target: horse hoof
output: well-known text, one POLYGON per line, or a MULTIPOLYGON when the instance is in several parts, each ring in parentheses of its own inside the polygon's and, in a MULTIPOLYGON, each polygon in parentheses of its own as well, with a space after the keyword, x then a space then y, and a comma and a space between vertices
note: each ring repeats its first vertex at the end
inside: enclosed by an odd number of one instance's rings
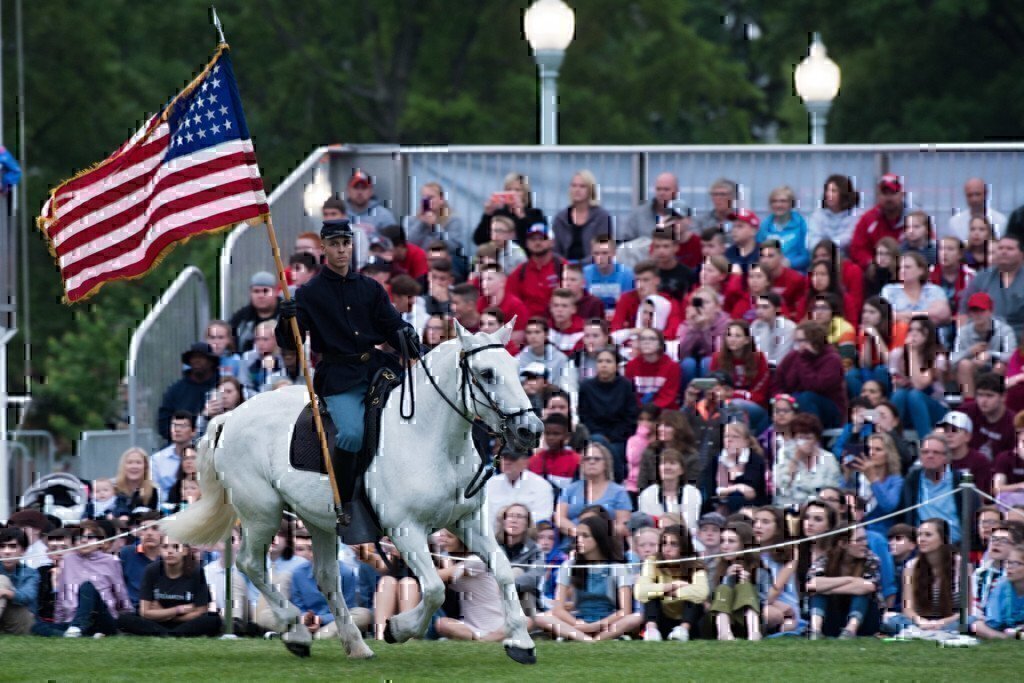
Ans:
POLYGON ((302 658, 311 657, 311 647, 307 644, 290 643, 286 642, 285 643, 287 650, 298 657, 302 658))
POLYGON ((531 665, 536 663, 536 656, 534 648, 527 649, 514 646, 506 645, 505 648, 507 655, 513 660, 518 663, 526 665, 531 665))
POLYGON ((384 633, 384 639, 385 643, 390 644, 395 644, 398 642, 393 633, 392 628, 392 623, 391 619, 388 619, 385 626, 384 633))

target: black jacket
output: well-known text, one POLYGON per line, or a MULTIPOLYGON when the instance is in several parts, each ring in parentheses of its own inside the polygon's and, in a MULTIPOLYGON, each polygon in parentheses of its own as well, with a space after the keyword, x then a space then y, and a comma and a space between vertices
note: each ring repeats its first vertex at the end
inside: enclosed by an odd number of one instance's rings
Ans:
MULTIPOLYGON (((908 508, 919 503, 920 485, 923 470, 920 465, 914 465, 906 475, 900 504, 900 508, 908 508)), ((965 498, 967 499, 968 511, 973 524, 978 503, 977 495, 966 496, 958 493, 954 496, 958 517, 958 521, 963 519, 963 507, 965 498)), ((919 509, 906 511, 904 522, 916 528, 922 520, 918 519, 919 509)), ((956 489, 962 481, 962 474, 960 470, 952 470, 953 478, 953 488, 956 489)), ((961 529, 961 533, 965 533, 969 530, 961 529)))
MULTIPOLYGON (((363 381, 369 382, 377 369, 388 363, 388 355, 374 348, 385 341, 398 349, 398 331, 408 325, 394 307, 383 287, 375 280, 351 271, 344 278, 325 266, 312 280, 296 291, 297 320, 302 333, 310 332, 312 351, 322 355, 316 369, 316 388, 321 397, 342 393, 363 381), (370 354, 365 362, 355 359, 363 354, 370 354), (335 356, 346 356, 345 360, 338 361, 335 356)), ((277 325, 276 334, 278 345, 284 349, 295 349, 290 323, 277 325)))
POLYGON ((190 374, 186 372, 183 377, 170 386, 164 393, 158 413, 158 432, 165 441, 170 441, 170 426, 171 416, 178 410, 187 410, 195 416, 200 415, 205 405, 209 392, 215 389, 220 378, 218 372, 213 372, 205 382, 199 383, 193 380, 190 374))
POLYGON ((611 443, 625 443, 635 430, 637 417, 639 410, 632 384, 629 380, 618 375, 612 382, 603 382, 595 378, 584 380, 579 386, 579 418, 592 434, 603 434, 611 443))

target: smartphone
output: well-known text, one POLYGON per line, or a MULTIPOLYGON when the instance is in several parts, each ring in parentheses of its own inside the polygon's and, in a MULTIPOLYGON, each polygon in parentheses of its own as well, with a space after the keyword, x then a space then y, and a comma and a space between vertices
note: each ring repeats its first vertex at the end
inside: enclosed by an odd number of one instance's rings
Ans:
POLYGON ((877 411, 874 409, 864 410, 863 417, 864 422, 873 423, 877 418, 877 411))
POLYGON ((427 197, 421 198, 421 212, 431 211, 431 198, 427 197))
POLYGON ((492 192, 490 199, 490 203, 497 206, 510 206, 514 204, 516 200, 516 192, 508 191, 502 191, 498 192, 492 192))
POLYGON ((699 310, 704 306, 704 301, 702 297, 693 297, 691 302, 695 309, 699 310))
POLYGON ((718 380, 711 378, 699 378, 691 381, 689 385, 698 389, 705 391, 712 389, 718 385, 718 380))

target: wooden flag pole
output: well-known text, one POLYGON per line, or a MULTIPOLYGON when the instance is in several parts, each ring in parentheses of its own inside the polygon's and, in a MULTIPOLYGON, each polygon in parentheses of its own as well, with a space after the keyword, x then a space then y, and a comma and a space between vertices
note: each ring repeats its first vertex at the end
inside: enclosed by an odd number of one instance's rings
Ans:
MULTIPOLYGON (((304 376, 312 410, 313 417, 332 491, 336 514, 340 514, 342 505, 339 486, 334 469, 330 450, 323 425, 309 367, 306 362, 302 337, 296 317, 292 317, 290 321, 293 338, 300 367, 304 376)), ((291 299, 285 275, 285 271, 270 213, 266 217, 266 223, 282 295, 285 300, 291 299)))

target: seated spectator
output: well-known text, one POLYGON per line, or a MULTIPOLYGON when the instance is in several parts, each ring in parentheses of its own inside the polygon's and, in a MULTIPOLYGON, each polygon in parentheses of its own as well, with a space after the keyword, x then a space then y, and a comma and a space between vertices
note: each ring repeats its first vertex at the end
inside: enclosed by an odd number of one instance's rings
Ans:
POLYGON ((903 474, 907 473, 916 460, 916 443, 909 443, 904 436, 904 428, 901 421, 899 412, 891 402, 883 399, 875 405, 874 426, 878 432, 888 434, 893 440, 900 455, 903 474))
POLYGON ((569 431, 569 420, 567 416, 555 413, 544 418, 544 438, 545 448, 538 450, 530 459, 528 465, 530 471, 542 477, 560 490, 565 488, 576 477, 580 463, 580 454, 567 446, 569 431))
POLYGON ((152 478, 159 487, 161 501, 166 503, 172 488, 179 478, 180 466, 185 449, 192 447, 196 434, 196 422, 194 414, 187 411, 180 410, 171 415, 170 428, 170 438, 171 444, 153 454, 151 461, 152 478))
POLYGON ((890 633, 894 631, 888 626, 894 618, 898 621, 904 603, 903 596, 904 585, 903 578, 906 565, 909 560, 916 556, 916 529, 908 524, 898 523, 891 526, 887 535, 890 554, 893 559, 895 572, 898 579, 896 583, 896 593, 893 599, 888 602, 886 611, 883 616, 883 632, 890 633))
POLYGON ((535 624, 557 637, 580 641, 611 640, 636 630, 643 622, 642 615, 633 611, 632 574, 628 566, 623 564, 622 544, 608 522, 596 516, 580 520, 576 534, 574 559, 562 565, 558 571, 556 596, 551 610, 537 616, 535 624), (600 565, 592 568, 588 565, 600 565))
MULTIPOLYGON (((661 284, 660 272, 657 266, 653 261, 646 260, 637 263, 634 269, 634 279, 635 289, 623 293, 616 302, 611 327, 613 332, 631 330, 636 334, 642 305, 648 299, 658 294, 661 284)), ((669 337, 674 338, 680 322, 680 314, 677 304, 673 304, 664 328, 669 331, 669 337)))
POLYGON ((900 282, 899 273, 901 262, 900 258, 901 250, 897 240, 890 237, 883 237, 873 249, 873 257, 864 270, 864 284, 863 288, 865 297, 880 296, 885 287, 900 282))
POLYGON ((903 181, 897 174, 887 173, 881 177, 878 186, 878 203, 872 208, 862 214, 855 227, 849 248, 851 258, 863 267, 870 261, 872 252, 880 240, 887 237, 897 239, 901 237, 903 232, 905 216, 909 209, 905 196, 903 181))
POLYGON ((892 305, 893 320, 908 322, 913 318, 922 315, 927 315, 935 325, 943 325, 950 322, 952 314, 945 294, 941 288, 928 282, 928 274, 929 264, 922 255, 916 252, 905 252, 900 258, 900 267, 899 272, 900 284, 890 284, 883 287, 880 295, 892 305))
POLYGON ((630 517, 629 528, 631 534, 628 540, 629 544, 629 549, 626 554, 626 561, 631 564, 637 564, 645 562, 648 558, 652 558, 657 554, 661 533, 658 529, 654 528, 655 520, 649 515, 638 511, 632 513, 630 517))
MULTIPOLYGON (((546 385, 541 392, 542 407, 541 414, 542 420, 554 413, 565 415, 569 422, 569 437, 568 444, 575 451, 580 452, 591 442, 591 434, 586 425, 577 420, 576 411, 571 404, 571 397, 574 395, 556 386, 546 385)), ((543 447, 543 436, 540 443, 543 447)))
POLYGON ((48 548, 47 544, 43 537, 51 528, 50 522, 45 515, 35 509, 23 509, 11 514, 7 521, 9 528, 21 530, 25 534, 28 544, 27 553, 30 557, 24 561, 31 569, 39 569, 53 563, 46 555, 48 548))
POLYGON ((1021 639, 1024 628, 1024 545, 1018 544, 1011 549, 1005 562, 1006 574, 996 586, 988 602, 984 621, 976 623, 975 634, 986 639, 1021 639))
POLYGON ((992 298, 984 292, 977 292, 971 296, 968 306, 968 321, 959 327, 950 361, 956 372, 964 399, 974 398, 974 387, 977 374, 992 371, 1003 375, 1007 375, 1007 365, 1017 346, 1017 340, 1013 329, 1002 320, 992 316, 992 298))
POLYGON ((792 425, 795 416, 799 407, 794 398, 786 394, 777 394, 771 399, 772 417, 771 425, 758 437, 758 442, 765 456, 767 465, 771 467, 779 460, 784 450, 795 445, 795 436, 792 425))
POLYGON ((746 506, 767 504, 768 500, 766 485, 766 465, 759 445, 751 435, 746 424, 739 422, 727 422, 724 427, 722 439, 723 449, 704 468, 702 479, 702 494, 705 510, 718 512, 724 516, 733 513, 746 506))
POLYGON ((687 302, 684 322, 678 326, 677 336, 679 340, 678 351, 682 373, 682 382, 687 385, 694 379, 705 377, 709 374, 713 356, 720 349, 730 321, 729 316, 723 311, 718 297, 713 290, 707 287, 701 287, 694 291, 687 302))
POLYGON ((977 216, 970 219, 968 234, 964 244, 963 260, 966 266, 972 268, 977 273, 994 265, 991 256, 992 248, 997 239, 996 233, 992 223, 985 216, 977 216))
POLYGON ((24 561, 17 559, 27 554, 28 540, 25 534, 17 527, 0 528, 0 634, 25 635, 30 633, 36 618, 40 576, 38 571, 28 566, 24 561))
POLYGON ((277 343, 276 336, 277 321, 272 320, 259 323, 256 327, 253 348, 242 355, 243 372, 242 381, 247 393, 251 396, 271 388, 272 378, 284 372, 285 368, 285 363, 282 352, 277 343))
MULTIPOLYGON (((251 593, 255 589, 244 574, 232 563, 231 568, 231 591, 227 591, 227 569, 225 565, 226 555, 224 551, 224 542, 217 545, 220 557, 203 567, 203 574, 211 596, 211 602, 215 604, 217 612, 222 620, 225 618, 227 600, 230 595, 232 609, 233 633, 249 633, 256 627, 250 622, 253 603, 250 599, 251 593)), ((236 526, 231 532, 231 542, 236 558, 241 542, 241 529, 236 526)))
POLYGON ((864 287, 864 273, 860 266, 844 256, 843 252, 830 240, 823 240, 815 244, 811 251, 812 262, 820 260, 824 260, 830 263, 832 267, 833 278, 841 284, 843 293, 842 304, 845 315, 850 322, 855 325, 859 323, 859 314, 865 300, 864 287))
POLYGON ((929 281, 942 288, 946 295, 952 311, 958 311, 960 296, 977 273, 973 269, 964 264, 964 245, 958 238, 946 236, 940 239, 938 243, 938 263, 930 269, 929 281))
POLYGON ((964 191, 966 207, 955 213, 950 219, 944 234, 955 236, 960 240, 966 240, 970 224, 976 219, 981 218, 997 225, 1004 230, 1007 226, 1007 219, 1005 215, 991 206, 989 200, 989 189, 987 184, 982 178, 970 178, 965 182, 964 191))
POLYGON ((210 347, 211 352, 219 357, 219 363, 218 374, 222 377, 229 375, 235 377, 239 377, 241 372, 241 357, 237 354, 231 325, 227 322, 222 320, 212 320, 207 324, 204 340, 210 347))
POLYGON ((840 481, 840 470, 836 457, 820 446, 822 431, 821 423, 816 416, 806 413, 796 414, 791 426, 795 437, 793 446, 783 450, 782 457, 776 460, 773 471, 774 495, 774 505, 778 507, 795 507, 803 504, 813 497, 817 496, 821 489, 830 486, 838 486, 840 481))
POLYGON ((771 631, 788 632, 796 630, 799 620, 800 602, 796 587, 795 573, 795 559, 793 549, 783 545, 788 539, 785 514, 781 507, 763 506, 755 509, 753 527, 756 543, 764 549, 760 555, 762 564, 771 576, 772 586, 762 604, 762 616, 765 628, 771 631))
POLYGON ((494 216, 491 220, 491 238, 490 242, 496 249, 497 262, 505 272, 510 272, 527 260, 526 254, 522 247, 515 241, 516 235, 516 225, 514 220, 507 216, 494 216))
POLYGON ((588 292, 582 265, 577 264, 566 264, 561 275, 561 287, 571 292, 577 314, 582 320, 605 319, 605 306, 602 300, 588 292))
MULTIPOLYGON (((289 265, 288 272, 291 276, 290 292, 293 296, 295 290, 304 285, 316 275, 319 269, 319 265, 314 255, 306 252, 293 253, 289 258, 289 265)), ((216 354, 218 349, 214 349, 216 354)))
POLYGON ((411 221, 407 231, 408 241, 426 249, 431 242, 439 239, 445 242, 453 261, 457 258, 465 258, 465 251, 462 241, 465 236, 466 230, 462 219, 453 215, 453 211, 447 201, 442 186, 434 181, 423 185, 420 191, 421 197, 417 214, 411 221))
POLYGON ((871 381, 878 382, 887 392, 890 387, 890 375, 888 369, 890 351, 902 345, 905 337, 905 323, 893 323, 891 307, 887 301, 879 297, 872 297, 863 303, 860 319, 860 324, 856 336, 856 357, 853 366, 846 373, 848 393, 852 397, 860 394, 865 383, 871 381))
POLYGON ((865 502, 865 521, 871 522, 866 528, 884 535, 895 522, 894 518, 878 519, 894 512, 898 509, 905 481, 901 475, 901 461, 895 444, 889 434, 873 433, 866 438, 866 447, 863 454, 843 461, 843 486, 856 492, 865 502))
POLYGON ((980 271, 967 287, 960 299, 960 313, 965 312, 968 299, 976 292, 986 292, 992 297, 994 315, 1005 320, 1019 336, 1024 332, 1024 308, 1021 304, 1021 298, 1024 293, 1024 251, 1022 245, 1024 234, 1015 233, 1011 231, 1001 236, 995 246, 993 261, 993 266, 980 271))
POLYGON ((799 537, 802 541, 795 546, 795 578, 798 595, 803 599, 807 596, 807 583, 811 566, 827 554, 835 542, 835 535, 828 533, 838 528, 840 524, 838 510, 841 505, 841 499, 837 491, 834 504, 825 500, 825 492, 821 498, 813 499, 800 508, 799 517, 799 537))
POLYGON ((1004 377, 995 373, 984 373, 976 379, 975 401, 966 403, 962 408, 973 424, 973 431, 970 445, 991 461, 999 454, 1014 448, 1015 440, 1014 416, 1006 407, 1006 393, 1004 377))
POLYGON ((628 495, 623 487, 613 481, 613 467, 611 454, 604 445, 596 442, 588 446, 580 460, 579 478, 563 488, 555 508, 554 523, 561 533, 566 536, 575 536, 575 531, 583 511, 589 506, 599 505, 608 513, 616 533, 625 539, 628 535, 627 525, 633 508, 628 495))
POLYGON ((452 319, 442 315, 431 315, 424 326, 421 337, 421 341, 425 351, 429 351, 439 346, 446 341, 455 338, 456 335, 452 319))
MULTIPOLYGON (((597 373, 597 356, 603 350, 613 345, 610 329, 610 325, 604 317, 588 319, 584 324, 581 346, 569 356, 570 371, 575 375, 574 383, 578 387, 586 380, 594 378, 597 373)), ((616 360, 617 366, 623 366, 625 361, 616 352, 616 360)))
POLYGON ((131 545, 127 545, 118 552, 121 568, 129 597, 134 609, 138 609, 140 592, 142 581, 146 568, 160 557, 161 532, 155 522, 160 518, 157 512, 153 511, 138 515, 140 525, 136 529, 134 535, 137 540, 131 545))
POLYGON ((631 267, 616 261, 616 243, 612 237, 599 235, 591 241, 591 262, 583 267, 583 273, 588 291, 602 301, 606 311, 613 310, 622 295, 634 288, 634 272, 631 267))
POLYGON ((759 257, 759 247, 758 240, 761 223, 757 215, 749 209, 737 209, 729 214, 729 219, 732 223, 730 234, 732 244, 725 250, 725 257, 730 264, 745 273, 751 265, 757 262, 759 257))
POLYGON ((926 212, 919 210, 909 212, 905 219, 905 225, 902 243, 907 253, 916 253, 921 254, 929 265, 929 269, 937 263, 937 248, 934 240, 935 234, 932 218, 926 212))
POLYGON ((850 419, 831 444, 830 449, 844 465, 867 453, 866 439, 875 432, 875 413, 869 401, 862 397, 858 396, 850 400, 850 419))
POLYGON ((495 519, 496 526, 495 535, 500 548, 504 551, 510 563, 517 566, 512 567, 517 592, 525 614, 529 617, 535 616, 538 610, 540 591, 545 572, 544 552, 531 537, 531 531, 534 527, 531 511, 524 505, 514 503, 500 509, 495 519))
POLYGON ((553 291, 549 306, 549 337, 552 343, 561 351, 568 356, 580 347, 582 342, 584 321, 577 313, 575 298, 569 290, 559 288, 553 291))
POLYGON ((238 351, 243 353, 252 349, 255 336, 255 328, 259 323, 277 319, 278 298, 276 294, 276 289, 278 282, 274 275, 265 271, 259 271, 250 278, 249 303, 241 308, 233 314, 229 321, 231 326, 238 351))
POLYGON ((686 526, 674 525, 665 528, 660 535, 657 553, 651 558, 645 559, 641 573, 634 587, 634 595, 637 601, 644 604, 644 616, 646 623, 643 636, 645 641, 665 639, 684 642, 690 640, 691 632, 695 634, 703 612, 703 603, 708 599, 708 579, 702 561, 691 559, 697 554, 691 535, 686 526))
POLYGON ((720 552, 726 554, 719 561, 710 582, 712 598, 704 631, 709 637, 713 632, 718 640, 728 641, 735 640, 738 635, 754 642, 762 639, 761 624, 761 613, 764 600, 770 589, 771 577, 761 564, 758 553, 744 552, 756 547, 752 526, 743 522, 734 521, 727 524, 722 532, 720 552))
POLYGON ((871 407, 876 407, 882 402, 886 400, 886 391, 884 387, 880 382, 873 380, 869 380, 863 384, 859 395, 867 400, 871 407))
POLYGON ((521 374, 531 367, 538 365, 546 370, 546 377, 550 382, 567 390, 576 389, 571 385, 572 377, 568 367, 568 358, 549 339, 550 329, 545 318, 541 317, 532 317, 525 323, 525 343, 517 358, 521 374))
POLYGON ((792 395, 803 411, 816 415, 826 429, 839 427, 844 423, 847 412, 847 400, 842 361, 835 349, 826 343, 826 329, 813 322, 803 322, 795 329, 793 350, 784 358, 776 370, 774 392, 792 395))
MULTIPOLYGON (((392 225, 397 221, 391 211, 381 203, 375 195, 373 179, 370 175, 360 169, 355 169, 352 174, 346 186, 345 213, 353 225, 368 234, 385 226, 392 225)), ((325 214, 324 219, 328 219, 325 214)))
POLYGON ((457 640, 497 641, 505 638, 504 615, 501 592, 495 579, 479 556, 470 553, 462 541, 445 528, 438 533, 442 552, 447 554, 437 573, 457 596, 462 619, 446 616, 439 618, 435 625, 438 636, 457 640))
MULTIPOLYGON (((497 334, 506 322, 503 312, 498 307, 493 307, 484 310, 480 315, 480 331, 489 334, 497 334)), ((521 350, 515 342, 510 339, 505 345, 505 350, 513 357, 517 356, 521 350)), ((439 322, 438 326, 444 322, 439 322)))
POLYGON ((700 551, 700 555, 710 576, 714 575, 718 563, 721 540, 721 535, 726 525, 726 520, 724 516, 713 512, 702 515, 698 522, 698 530, 695 543, 700 551))
MULTIPOLYGON (((489 306, 480 307, 480 293, 476 286, 469 283, 463 283, 452 288, 450 306, 452 315, 470 334, 479 331, 479 317, 480 311, 485 309, 489 306)), ((518 330, 513 332, 512 340, 518 344, 522 343, 520 331, 518 330)), ((436 317, 443 314, 431 314, 436 317)), ((520 325, 518 319, 516 325, 520 325)), ((525 328, 525 320, 522 327, 525 328)))
POLYGON ((951 467, 955 470, 962 471, 967 470, 973 475, 975 485, 978 489, 987 494, 991 492, 992 470, 992 462, 970 445, 973 437, 974 426, 971 420, 965 413, 958 411, 949 411, 936 426, 935 430, 945 434, 952 450, 951 467))
POLYGON ((419 246, 407 240, 405 229, 396 224, 389 223, 377 228, 377 234, 381 237, 387 239, 391 242, 391 262, 401 271, 419 281, 428 274, 429 267, 426 252, 419 246))
POLYGON ((187 545, 178 543, 168 537, 163 537, 161 544, 161 559, 146 568, 140 590, 139 612, 121 614, 117 621, 117 628, 127 634, 143 636, 210 637, 219 635, 222 626, 220 616, 216 611, 210 612, 211 595, 202 571, 196 564, 192 548, 187 545))
POLYGON ((835 174, 828 177, 825 181, 821 205, 808 218, 808 243, 815 244, 824 239, 828 239, 844 251, 848 249, 857 220, 856 211, 860 201, 860 197, 854 186, 852 178, 842 175, 835 174))
POLYGON ((506 447, 500 454, 501 472, 487 481, 486 488, 487 513, 490 519, 496 519, 501 511, 512 505, 520 505, 526 508, 534 520, 550 519, 554 510, 553 486, 541 476, 528 470, 529 454, 506 447))
MULTIPOLYGON (((460 251, 453 251, 453 247, 446 240, 436 239, 426 244, 425 253, 428 263, 446 263, 450 266, 452 278, 455 283, 465 283, 469 276, 469 261, 460 251)), ((492 265, 498 265, 495 257, 492 265)), ((382 283, 386 284, 386 277, 382 283)))
POLYGON ((732 401, 733 405, 740 407, 747 413, 752 431, 758 435, 768 428, 769 420, 767 412, 763 406, 768 403, 768 393, 771 383, 767 361, 763 353, 755 349, 755 345, 749 324, 744 321, 734 320, 727 324, 726 331, 721 349, 713 354, 710 366, 711 374, 723 373, 726 378, 719 378, 720 383, 727 378, 734 388, 732 401))
POLYGON ((560 273, 565 264, 564 259, 552 252, 553 240, 548 226, 543 222, 538 222, 528 229, 525 247, 528 255, 527 261, 516 268, 509 276, 507 287, 509 293, 519 298, 526 306, 531 316, 546 316, 551 293, 558 287, 560 273))
POLYGON ((532 206, 532 194, 528 176, 517 172, 511 172, 504 177, 503 193, 493 193, 485 204, 483 213, 473 235, 473 243, 480 246, 493 238, 494 217, 504 216, 514 221, 514 238, 520 245, 525 244, 528 227, 536 223, 544 221, 543 211, 532 206))
POLYGON ((811 608, 810 635, 812 640, 825 636, 847 639, 874 635, 879 632, 881 615, 881 576, 878 557, 868 548, 867 532, 862 528, 852 528, 845 534, 841 534, 827 553, 812 563, 806 589, 811 593, 811 608))
MULTIPOLYGON (((293 251, 312 254, 318 264, 322 263, 323 257, 323 246, 318 233, 311 231, 300 232, 296 238, 293 251)), ((324 220, 346 218, 345 206, 343 201, 335 197, 330 197, 324 203, 321 214, 325 214, 324 220), (325 216, 331 215, 332 207, 335 212, 332 219, 325 216)))
POLYGON ((679 246, 675 236, 671 229, 665 228, 657 228, 652 232, 650 252, 651 259, 658 268, 660 280, 659 292, 671 299, 678 299, 685 295, 693 286, 696 282, 696 276, 693 270, 680 262, 677 255, 679 246))
MULTIPOLYGON (((308 530, 300 528, 294 532, 294 556, 304 558, 307 562, 298 566, 291 572, 289 594, 290 600, 302 613, 300 621, 311 633, 314 639, 321 640, 338 638, 338 626, 327 600, 319 587, 315 574, 313 551, 313 542, 308 530)), ((359 572, 358 563, 353 564, 339 557, 339 574, 341 589, 352 623, 361 631, 365 630, 373 620, 370 610, 358 604, 357 591, 359 584, 359 572)), ((341 548, 349 550, 346 545, 341 548)))
POLYGON ((648 328, 640 331, 637 342, 637 355, 626 364, 624 374, 633 384, 638 404, 643 405, 652 403, 664 409, 679 409, 678 399, 680 384, 680 366, 665 353, 666 349, 664 338, 660 331, 648 328))
MULTIPOLYGON (((487 308, 496 307, 502 310, 506 320, 510 321, 515 317, 514 331, 512 339, 518 343, 522 342, 524 332, 530 319, 529 310, 520 298, 510 293, 508 287, 508 276, 496 265, 490 265, 483 268, 480 277, 480 289, 481 295, 476 303, 477 312, 481 312, 487 308)), ((543 318, 547 318, 548 313, 546 309, 543 318)))
POLYGON ((813 262, 808 270, 806 294, 794 309, 795 320, 802 321, 811 318, 814 307, 820 296, 830 294, 834 297, 837 309, 841 318, 849 309, 851 322, 856 322, 859 311, 859 302, 857 310, 850 308, 854 303, 846 291, 837 273, 833 262, 825 259, 818 259, 813 262))
POLYGON ((669 219, 681 215, 673 208, 679 191, 678 180, 674 174, 668 172, 664 172, 657 175, 654 181, 654 188, 653 197, 642 203, 630 212, 624 224, 617 232, 615 236, 619 242, 629 242, 649 235, 654 228, 663 224, 669 219))
POLYGON ((975 617, 984 617, 993 589, 1006 573, 1005 561, 1009 558, 1009 554, 1013 547, 1024 541, 1024 524, 1018 521, 1002 521, 998 506, 986 506, 994 509, 987 510, 983 508, 979 510, 979 517, 996 515, 996 519, 983 542, 986 549, 980 560, 973 563, 975 567, 971 583, 971 615, 975 617))
POLYGON ((586 426, 592 436, 601 435, 606 439, 614 458, 615 480, 621 482, 626 476, 625 444, 634 429, 638 407, 632 383, 618 372, 618 355, 612 346, 597 353, 597 372, 595 378, 584 380, 579 389, 579 415, 581 423, 586 426))
POLYGON ((642 491, 659 482, 659 456, 665 450, 671 449, 683 455, 684 480, 688 483, 700 482, 701 464, 699 459, 693 430, 688 419, 678 410, 659 410, 658 415, 654 422, 653 431, 641 456, 637 476, 638 489, 642 491))
POLYGON ((245 399, 244 389, 241 382, 236 377, 230 376, 219 378, 215 392, 207 400, 202 412, 197 421, 196 436, 200 437, 205 433, 210 420, 214 417, 231 411, 238 407, 245 399))
MULTIPOLYGON (((428 315, 442 314, 447 315, 454 313, 454 277, 450 261, 441 259, 433 259, 429 265, 429 269, 426 275, 416 281, 422 292, 418 297, 418 303, 413 305, 428 315)), ((476 295, 480 293, 475 285, 467 285, 473 288, 476 295)), ((473 304, 477 303, 478 297, 474 295, 473 304)), ((468 284, 464 283, 458 287, 464 287, 468 284)))
POLYGON ((172 384, 164 393, 158 413, 157 425, 160 436, 167 442, 171 441, 170 422, 174 413, 178 411, 187 411, 193 415, 198 415, 202 410, 210 391, 215 390, 219 376, 218 371, 219 357, 213 353, 210 346, 204 342, 197 342, 181 355, 181 364, 189 366, 183 377, 172 384))
POLYGON ((892 400, 902 417, 908 418, 919 437, 928 434, 948 409, 945 403, 944 374, 948 368, 947 357, 937 338, 935 325, 927 316, 919 316, 912 319, 909 325, 905 345, 890 352, 889 363, 894 390, 892 400))
POLYGON ((801 272, 806 270, 811 259, 807 249, 808 241, 808 226, 802 215, 795 211, 796 205, 796 196, 792 189, 787 186, 781 186, 772 190, 769 196, 771 213, 761 225, 757 234, 757 241, 762 243, 769 239, 779 240, 788 267, 801 272))
POLYGON ((113 635, 118 631, 116 619, 119 614, 130 613, 132 609, 118 561, 102 549, 102 543, 108 537, 102 527, 95 521, 84 521, 72 536, 72 545, 79 547, 64 556, 58 578, 55 582, 55 599, 54 620, 51 624, 40 621, 31 628, 34 635, 73 638, 98 634, 113 635))
POLYGON ((831 293, 816 294, 811 304, 810 319, 826 329, 826 341, 838 351, 843 361, 845 368, 852 368, 856 355, 856 331, 847 319, 843 317, 841 304, 837 296, 831 293))
POLYGON ((702 498, 699 489, 688 482, 690 478, 686 470, 686 457, 679 451, 667 447, 658 454, 658 482, 647 487, 640 493, 637 508, 640 512, 659 518, 664 515, 672 513, 681 515, 686 527, 695 533, 702 506, 702 498))
POLYGON ((590 256, 589 249, 592 240, 599 235, 615 235, 612 216, 599 205, 597 181, 589 170, 581 170, 574 175, 570 183, 569 194, 570 205, 557 214, 553 222, 553 230, 555 241, 554 250, 556 254, 570 261, 581 261, 590 256))
POLYGON ((113 479, 107 478, 93 480, 91 495, 82 519, 96 519, 113 517, 116 500, 115 484, 113 479))
POLYGON ((784 264, 782 245, 777 239, 769 239, 761 243, 760 248, 759 266, 769 278, 771 290, 785 302, 785 315, 795 314, 795 304, 806 297, 808 282, 805 275, 784 264))
POLYGON ((642 466, 643 458, 648 447, 655 438, 655 426, 662 409, 650 403, 639 410, 635 432, 628 439, 626 445, 626 455, 627 473, 623 484, 635 506, 637 502, 640 489, 638 482, 642 466))
POLYGON ((921 523, 917 531, 917 556, 907 562, 904 570, 903 615, 903 625, 916 627, 926 631, 941 631, 956 632, 959 619, 958 609, 960 596, 960 562, 954 547, 949 524, 943 518, 928 518, 921 523))
MULTIPOLYGON (((755 304, 755 316, 750 325, 750 331, 758 351, 762 353, 771 368, 775 368, 792 348, 796 324, 784 316, 784 307, 780 296, 772 291, 757 297, 755 304)), ((757 267, 749 272, 757 272, 757 267)))
POLYGON ((926 519, 939 518, 948 525, 948 531, 941 535, 952 543, 959 543, 961 533, 960 522, 963 506, 973 511, 977 504, 975 497, 964 494, 951 495, 960 485, 963 475, 950 467, 952 449, 945 434, 934 433, 921 440, 920 455, 920 464, 914 466, 906 476, 900 507, 908 510, 904 521, 913 526, 920 526, 926 519), (921 507, 909 509, 922 502, 921 507))
POLYGON ((1024 503, 1024 418, 1019 414, 1014 420, 1014 425, 1016 429, 1016 439, 1014 448, 1000 453, 996 458, 992 466, 992 494, 996 496, 998 501, 1005 505, 1014 506, 1024 503))
POLYGON ((743 277, 743 294, 735 298, 735 303, 728 312, 732 319, 741 320, 751 324, 756 318, 756 308, 758 299, 767 294, 775 294, 771 290, 771 280, 760 264, 753 264, 747 271, 743 277))
POLYGON ((150 459, 142 448, 130 448, 121 455, 115 480, 115 495, 114 516, 124 519, 141 511, 158 511, 160 490, 156 483, 151 478, 150 459))
POLYGON ((712 207, 708 212, 698 215, 696 219, 696 228, 701 231, 712 228, 723 230, 725 225, 731 220, 729 215, 734 209, 738 195, 739 187, 737 182, 724 178, 717 178, 711 185, 709 191, 712 207))

